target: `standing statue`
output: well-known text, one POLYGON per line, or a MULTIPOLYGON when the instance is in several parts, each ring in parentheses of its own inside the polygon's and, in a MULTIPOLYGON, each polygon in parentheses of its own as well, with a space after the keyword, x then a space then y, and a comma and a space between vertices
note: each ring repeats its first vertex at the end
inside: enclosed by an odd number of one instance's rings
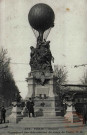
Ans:
POLYGON ((50 44, 49 46, 50 41, 46 41, 48 42, 44 41, 42 42, 37 40, 37 45, 35 49, 33 46, 30 47, 31 51, 30 57, 31 57, 30 61, 31 71, 39 70, 40 71, 46 71, 53 72, 52 65, 51 66, 51 61, 54 59, 51 53, 50 48, 50 44))

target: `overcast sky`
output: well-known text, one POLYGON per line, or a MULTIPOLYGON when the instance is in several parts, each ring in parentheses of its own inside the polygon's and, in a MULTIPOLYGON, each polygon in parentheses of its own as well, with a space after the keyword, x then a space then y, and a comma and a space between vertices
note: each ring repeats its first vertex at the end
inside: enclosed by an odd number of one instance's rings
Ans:
POLYGON ((54 11, 55 15, 55 25, 53 29, 51 31, 49 35, 47 40, 50 40, 51 42, 50 46, 53 57, 54 56, 55 60, 53 65, 65 65, 67 70, 68 70, 68 79, 69 83, 80 83, 80 80, 83 75, 84 72, 87 68, 87 66, 83 66, 76 68, 74 68, 74 64, 75 65, 87 64, 87 0, 0 0, 0 46, 8 50, 8 56, 11 57, 11 62, 14 63, 28 63, 26 64, 11 64, 11 70, 14 76, 14 78, 22 96, 25 97, 27 94, 28 89, 27 84, 25 81, 25 79, 30 71, 30 66, 28 65, 30 58, 30 46, 35 46, 36 44, 36 39, 30 26, 28 22, 28 14, 31 7, 37 3, 45 3, 52 7, 54 11), (24 82, 19 82, 19 81, 23 81, 24 82))

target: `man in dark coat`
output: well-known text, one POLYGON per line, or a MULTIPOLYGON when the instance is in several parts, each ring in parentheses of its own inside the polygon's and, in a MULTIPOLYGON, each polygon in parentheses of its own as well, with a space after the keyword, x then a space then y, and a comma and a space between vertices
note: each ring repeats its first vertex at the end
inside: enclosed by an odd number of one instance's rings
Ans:
POLYGON ((2 106, 1 113, 1 124, 4 119, 4 124, 5 122, 6 112, 6 108, 5 110, 4 106, 2 106))
POLYGON ((26 105, 29 113, 29 117, 30 117, 30 113, 32 113, 33 118, 34 116, 34 103, 31 99, 30 97, 29 100, 27 103, 27 105, 26 105))
POLYGON ((85 104, 84 103, 83 110, 83 124, 86 124, 87 116, 87 105, 85 104))

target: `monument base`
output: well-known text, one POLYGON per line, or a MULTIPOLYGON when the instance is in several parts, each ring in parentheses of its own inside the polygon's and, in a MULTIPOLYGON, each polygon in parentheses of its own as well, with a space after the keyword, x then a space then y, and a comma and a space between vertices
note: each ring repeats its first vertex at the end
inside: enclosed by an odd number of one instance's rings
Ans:
POLYGON ((46 73, 45 76, 43 76, 42 80, 45 82, 44 85, 40 84, 40 81, 37 80, 39 80, 38 77, 40 73, 38 73, 40 72, 36 73, 36 77, 35 78, 35 74, 30 76, 29 75, 27 79, 28 81, 28 93, 26 99, 27 100, 29 100, 30 97, 34 97, 34 102, 35 106, 34 107, 35 115, 38 116, 47 116, 51 115, 55 116, 56 115, 55 110, 55 101, 54 86, 54 82, 53 73, 46 73))
POLYGON ((46 117, 51 116, 56 116, 55 107, 55 98, 49 97, 47 98, 49 99, 35 99, 35 107, 34 108, 35 112, 35 116, 37 116, 38 117, 39 116, 44 116, 44 117, 48 116, 46 117))

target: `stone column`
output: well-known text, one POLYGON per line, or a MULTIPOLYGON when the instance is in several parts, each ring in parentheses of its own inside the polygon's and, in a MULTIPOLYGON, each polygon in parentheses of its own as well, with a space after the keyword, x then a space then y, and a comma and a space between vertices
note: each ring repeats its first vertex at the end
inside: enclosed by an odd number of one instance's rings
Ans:
POLYGON ((33 76, 28 76, 27 80, 28 84, 28 92, 26 97, 25 100, 29 100, 30 97, 34 96, 35 91, 34 90, 34 81, 33 76))

